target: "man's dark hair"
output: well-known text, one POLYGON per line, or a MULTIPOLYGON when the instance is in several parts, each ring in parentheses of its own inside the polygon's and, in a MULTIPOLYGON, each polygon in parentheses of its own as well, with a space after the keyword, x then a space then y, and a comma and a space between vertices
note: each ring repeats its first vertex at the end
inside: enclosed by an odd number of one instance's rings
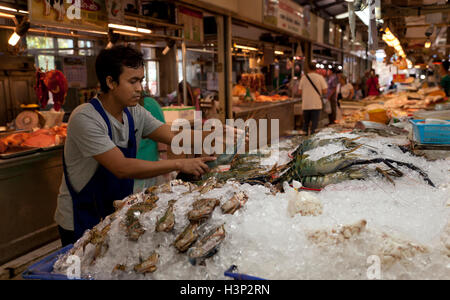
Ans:
POLYGON ((308 68, 310 72, 312 72, 316 70, 317 68, 316 69, 316 64, 311 62, 308 64, 308 68))
POLYGON ((138 51, 132 47, 128 46, 119 45, 113 47, 109 49, 103 49, 98 56, 96 60, 96 71, 97 77, 100 83, 102 92, 106 93, 110 90, 106 82, 106 78, 110 75, 115 82, 119 83, 119 78, 123 71, 123 68, 126 67, 137 69, 144 66, 143 54, 138 51))
POLYGON ((442 65, 445 71, 446 70, 447 72, 450 71, 450 61, 448 60, 444 60, 442 63, 442 65))

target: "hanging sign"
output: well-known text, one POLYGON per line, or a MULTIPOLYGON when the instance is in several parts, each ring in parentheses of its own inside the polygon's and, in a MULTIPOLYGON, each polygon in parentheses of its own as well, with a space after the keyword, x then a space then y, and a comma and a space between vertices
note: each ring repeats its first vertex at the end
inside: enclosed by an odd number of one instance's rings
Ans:
POLYGON ((264 15, 263 19, 266 24, 273 25, 277 27, 296 34, 299 35, 304 35, 303 29, 305 22, 304 18, 303 9, 301 6, 290 0, 280 0, 276 2, 271 0, 264 0, 264 9, 263 11, 264 15))
POLYGON ((108 17, 108 22, 110 23, 123 24, 124 22, 124 5, 123 1, 117 0, 106 0, 106 9, 108 17))
POLYGON ((71 56, 69 57, 64 57, 63 62, 63 72, 67 79, 70 88, 87 88, 87 73, 86 56, 71 56))
POLYGON ((30 16, 30 21, 35 24, 64 27, 72 29, 77 29, 104 30, 108 28, 108 18, 105 0, 56 0, 52 1, 48 0, 28 0, 28 4, 30 16))
POLYGON ((184 36, 186 40, 191 41, 204 42, 203 19, 203 13, 198 11, 193 10, 183 7, 179 7, 177 11, 177 23, 184 26, 184 36))

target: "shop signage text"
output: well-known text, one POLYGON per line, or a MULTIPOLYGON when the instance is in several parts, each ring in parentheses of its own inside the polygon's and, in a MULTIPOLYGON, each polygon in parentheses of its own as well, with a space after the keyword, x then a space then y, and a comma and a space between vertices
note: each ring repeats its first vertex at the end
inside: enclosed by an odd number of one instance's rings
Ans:
POLYGON ((304 24, 305 22, 305 17, 303 11, 303 7, 290 0, 281 0, 277 1, 265 0, 264 3, 264 14, 263 18, 265 23, 270 24, 287 31, 292 32, 299 35, 303 35, 304 24))

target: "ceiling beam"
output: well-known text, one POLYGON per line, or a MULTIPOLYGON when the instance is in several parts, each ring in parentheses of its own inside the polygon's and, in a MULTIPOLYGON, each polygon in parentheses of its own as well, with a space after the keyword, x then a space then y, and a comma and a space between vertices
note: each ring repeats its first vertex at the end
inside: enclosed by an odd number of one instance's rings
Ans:
POLYGON ((338 1, 321 6, 317 5, 318 9, 323 10, 324 10, 331 7, 342 4, 346 2, 345 0, 336 0, 338 1))
POLYGON ((314 11, 315 12, 320 16, 321 13, 325 13, 329 18, 335 18, 327 12, 328 11, 322 10, 320 9, 315 2, 316 1, 310 0, 308 0, 309 4, 314 11))

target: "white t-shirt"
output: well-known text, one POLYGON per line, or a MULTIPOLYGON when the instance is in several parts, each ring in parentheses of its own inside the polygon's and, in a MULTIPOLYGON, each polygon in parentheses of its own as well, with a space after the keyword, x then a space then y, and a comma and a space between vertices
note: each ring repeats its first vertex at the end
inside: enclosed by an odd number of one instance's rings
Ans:
MULTIPOLYGON (((303 75, 300 81, 299 90, 302 90, 302 110, 322 110, 322 102, 321 97, 316 91, 311 83, 305 75, 303 75)), ((307 74, 311 80, 319 91, 321 95, 323 90, 329 88, 323 76, 315 72, 311 72, 307 74)))
MULTIPOLYGON (((129 132, 128 119, 124 111, 123 116, 123 124, 106 111, 105 111, 110 121, 112 134, 112 141, 108 135, 108 127, 104 120, 91 104, 86 103, 79 106, 73 111, 69 120, 67 138, 65 144, 64 154, 69 178, 72 185, 77 192, 81 191, 93 176, 97 169, 99 163, 92 157, 112 150, 117 145, 124 148, 128 147, 128 140, 129 132)), ((164 124, 152 116, 150 112, 140 105, 137 106, 128 108, 134 120, 137 148, 143 137, 147 136, 164 124)), ((63 176, 57 201, 57 206, 55 214, 55 222, 67 230, 74 230, 73 217, 73 208, 72 199, 63 176)))
POLYGON ((352 89, 353 91, 353 85, 349 83, 345 84, 344 86, 340 87, 340 92, 343 98, 347 98, 350 97, 352 89))

